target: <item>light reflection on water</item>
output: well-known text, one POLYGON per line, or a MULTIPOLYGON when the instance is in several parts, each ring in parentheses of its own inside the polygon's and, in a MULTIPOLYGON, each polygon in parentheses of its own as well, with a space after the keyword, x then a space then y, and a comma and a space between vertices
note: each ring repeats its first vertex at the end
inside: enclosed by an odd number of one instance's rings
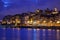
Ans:
MULTIPOLYGON (((45 40, 60 40, 60 30, 58 29, 33 29, 33 37, 34 37, 33 40, 42 40, 40 39, 45 40)), ((27 29, 31 31, 32 29, 27 29)), ((30 35, 30 34, 29 33, 29 35, 30 35)))
POLYGON ((33 40, 36 40, 36 31, 38 30, 34 29, 33 30, 33 40))
POLYGON ((0 40, 60 40, 59 36, 60 38, 60 30, 58 29, 38 29, 26 28, 0 28, 0 40))

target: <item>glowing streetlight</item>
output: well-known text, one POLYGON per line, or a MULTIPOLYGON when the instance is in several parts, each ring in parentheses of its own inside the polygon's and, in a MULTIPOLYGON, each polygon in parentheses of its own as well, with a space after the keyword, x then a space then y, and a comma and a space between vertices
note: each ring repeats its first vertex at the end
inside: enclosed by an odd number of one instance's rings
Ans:
POLYGON ((57 21, 57 23, 60 23, 60 21, 57 21))

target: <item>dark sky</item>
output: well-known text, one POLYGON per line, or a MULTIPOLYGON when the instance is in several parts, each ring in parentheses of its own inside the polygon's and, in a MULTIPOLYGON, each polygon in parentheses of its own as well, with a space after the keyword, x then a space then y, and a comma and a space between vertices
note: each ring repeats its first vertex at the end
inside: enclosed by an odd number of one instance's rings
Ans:
POLYGON ((5 15, 9 15, 20 14, 24 12, 33 11, 34 11, 39 8, 40 9, 44 9, 48 8, 53 9, 56 7, 57 7, 59 11, 60 9, 60 0, 2 0, 3 2, 3 4, 0 0, 0 19, 2 19, 5 15), (3 5, 4 6, 1 5, 2 3, 3 5))

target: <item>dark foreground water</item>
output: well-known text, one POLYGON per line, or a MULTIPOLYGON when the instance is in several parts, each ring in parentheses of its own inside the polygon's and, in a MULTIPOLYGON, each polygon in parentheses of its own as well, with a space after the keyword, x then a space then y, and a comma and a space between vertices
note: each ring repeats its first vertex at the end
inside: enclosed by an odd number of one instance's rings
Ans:
POLYGON ((1 25, 0 28, 0 40, 60 40, 60 30, 58 29, 38 29, 26 28, 1 28, 1 25))

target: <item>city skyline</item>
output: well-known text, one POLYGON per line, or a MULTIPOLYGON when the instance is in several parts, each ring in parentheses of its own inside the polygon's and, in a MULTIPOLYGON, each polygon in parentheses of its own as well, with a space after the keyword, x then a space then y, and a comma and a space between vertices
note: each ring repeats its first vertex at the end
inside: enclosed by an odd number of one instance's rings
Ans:
POLYGON ((15 26, 20 26, 18 27, 23 26, 50 26, 48 27, 53 26, 60 26, 60 11, 57 10, 57 8, 54 8, 54 10, 50 10, 47 8, 46 10, 42 10, 38 9, 34 12, 25 13, 21 14, 10 15, 6 15, 1 22, 2 25, 11 25, 11 24, 15 26))

